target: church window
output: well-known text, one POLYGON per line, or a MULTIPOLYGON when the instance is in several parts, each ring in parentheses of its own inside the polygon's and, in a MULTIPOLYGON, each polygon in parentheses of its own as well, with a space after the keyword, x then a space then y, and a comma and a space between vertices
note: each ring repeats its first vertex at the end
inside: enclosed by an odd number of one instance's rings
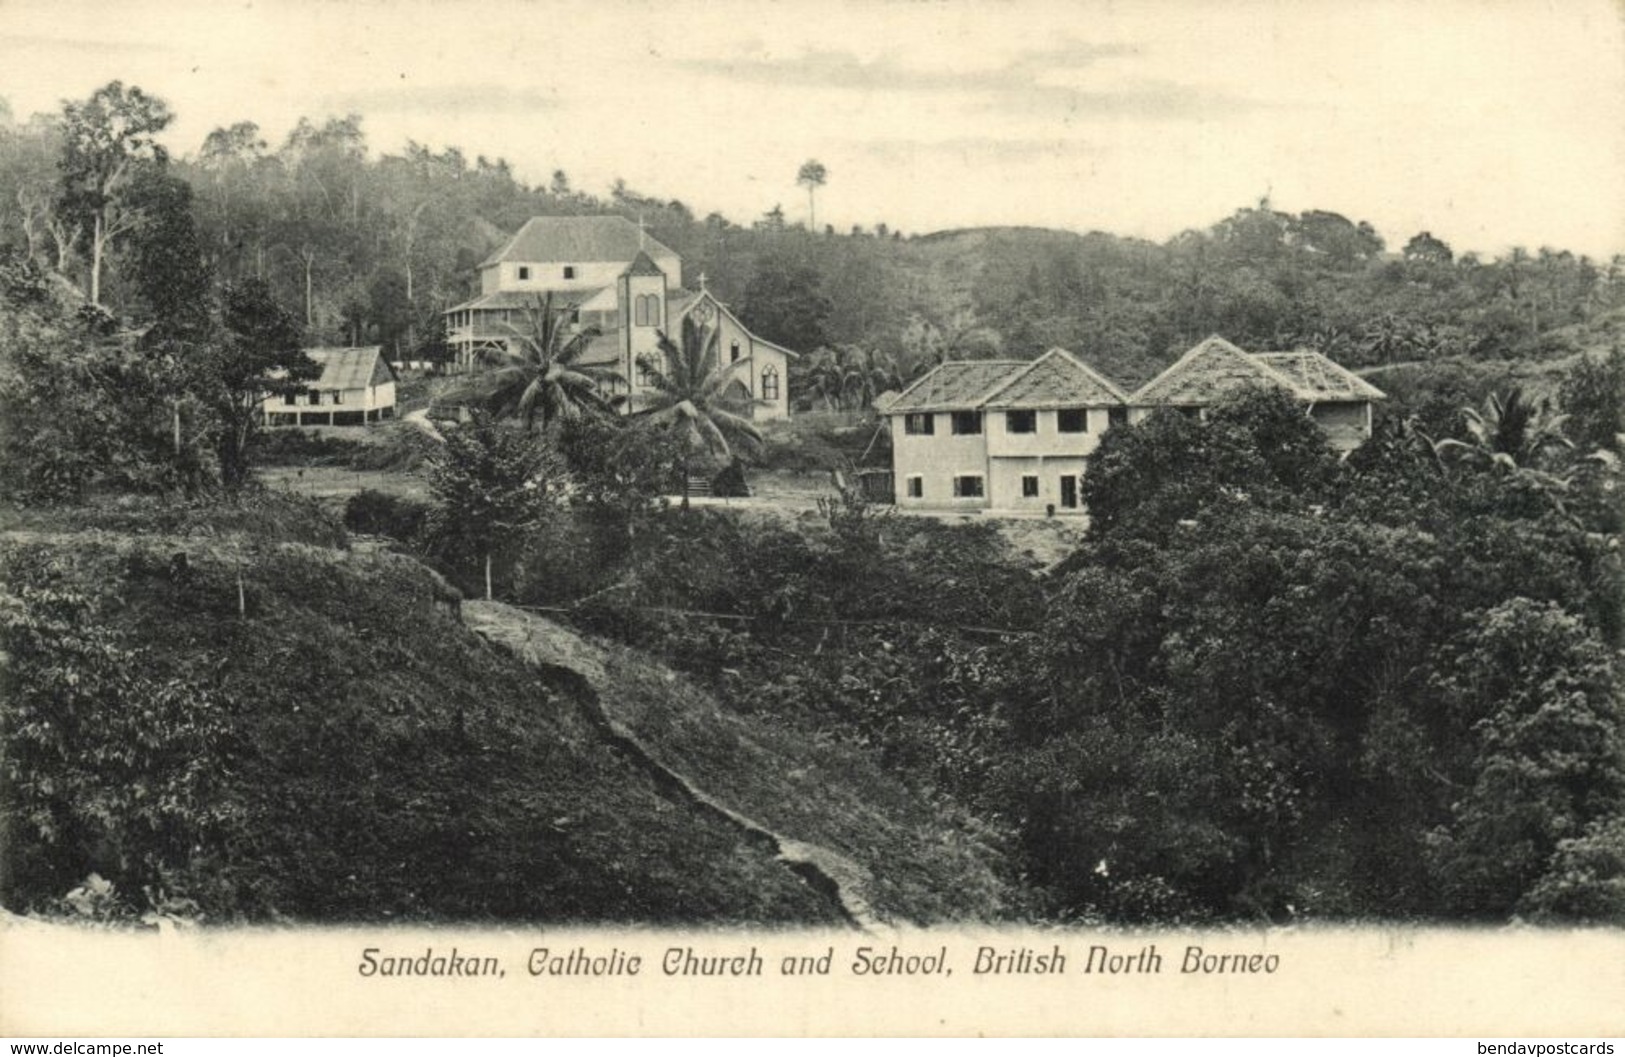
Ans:
POLYGON ((1017 434, 1024 434, 1037 433, 1037 423, 1036 410, 1014 410, 1006 412, 1006 429, 1008 433, 1017 434))
POLYGON ((650 294, 636 297, 634 305, 634 320, 636 326, 658 326, 660 323, 659 296, 650 294))
POLYGON ((934 415, 930 413, 912 413, 905 415, 904 427, 906 435, 934 435, 934 415))
POLYGON ((982 433, 982 417, 980 412, 974 411, 954 411, 952 415, 952 425, 951 432, 956 435, 973 435, 982 433))
POLYGON ((741 356, 741 347, 739 341, 735 340, 730 343, 730 363, 737 362, 741 356))
POLYGON ((519 266, 517 270, 518 275, 518 279, 522 281, 530 279, 530 268, 527 266, 519 266))
POLYGON ((777 370, 774 366, 769 365, 762 370, 761 377, 761 397, 765 400, 777 400, 779 396, 779 376, 777 370))
POLYGON ((1057 411, 1057 427, 1059 433, 1082 433, 1088 430, 1086 409, 1080 408, 1067 408, 1057 411))

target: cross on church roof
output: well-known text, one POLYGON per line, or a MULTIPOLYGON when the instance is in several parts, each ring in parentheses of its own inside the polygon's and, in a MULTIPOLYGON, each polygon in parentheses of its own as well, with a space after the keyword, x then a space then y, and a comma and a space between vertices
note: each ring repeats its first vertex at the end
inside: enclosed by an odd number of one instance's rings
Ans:
POLYGON ((698 280, 699 282, 700 292, 706 292, 707 277, 703 271, 699 275, 698 280))

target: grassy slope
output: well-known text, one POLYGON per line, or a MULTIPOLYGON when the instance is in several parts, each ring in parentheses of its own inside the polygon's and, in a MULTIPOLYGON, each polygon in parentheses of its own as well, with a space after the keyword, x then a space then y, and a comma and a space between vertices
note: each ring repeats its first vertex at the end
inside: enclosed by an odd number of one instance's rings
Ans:
MULTIPOLYGON (((502 628, 497 634, 519 633, 542 660, 577 670, 597 685, 605 712, 629 729, 657 759, 720 801, 784 836, 828 848, 856 864, 866 874, 861 893, 881 919, 921 923, 961 920, 986 922, 1015 912, 1015 895, 990 868, 995 853, 983 843, 974 822, 926 799, 896 780, 866 751, 798 730, 791 723, 760 715, 742 715, 724 710, 706 689, 638 650, 587 638, 543 618, 526 616, 527 629, 502 628)), ((470 602, 470 621, 494 625, 513 619, 508 608, 470 602)))
MULTIPOLYGON (((434 601, 434 583, 418 566, 387 555, 358 555, 310 545, 126 534, 44 534, 36 524, 0 538, 0 580, 12 596, 45 585, 94 597, 98 621, 137 646, 134 675, 207 687, 228 717, 215 775, 235 821, 203 851, 215 860, 199 872, 225 885, 202 896, 215 915, 310 920, 477 920, 824 923, 835 920, 827 901, 722 823, 666 798, 640 770, 605 747, 571 704, 541 688, 530 670, 484 643, 434 601), (242 568, 247 616, 237 615, 236 569, 242 568), (187 553, 186 572, 176 575, 172 555, 187 553)), ((62 847, 47 865, 10 863, 15 878, 45 883, 7 894, 15 909, 38 904, 95 869, 117 877, 119 866, 84 847, 62 847)), ((16 693, 15 671, 7 671, 7 690, 16 693)))

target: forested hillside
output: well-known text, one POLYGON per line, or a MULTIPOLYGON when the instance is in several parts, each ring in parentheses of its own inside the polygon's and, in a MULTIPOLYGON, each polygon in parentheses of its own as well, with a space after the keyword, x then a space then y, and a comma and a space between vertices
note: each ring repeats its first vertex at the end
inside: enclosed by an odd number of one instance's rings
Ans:
POLYGON ((170 118, 163 102, 117 84, 0 140, 0 795, 1 899, 50 912, 94 870, 122 893, 109 913, 201 911, 218 918, 824 922, 861 916, 796 881, 763 845, 811 841, 861 877, 868 911, 899 920, 1016 917, 1051 922, 1302 920, 1625 922, 1625 572, 1622 568, 1625 270, 1548 249, 1481 261, 1420 232, 1397 248, 1344 217, 1249 208, 1162 246, 1100 234, 994 229, 912 236, 799 231, 778 212, 745 227, 619 188, 610 199, 523 184, 501 163, 421 150, 370 156, 357 119, 304 124, 274 148, 247 124, 216 132, 193 156, 169 159, 155 141, 170 118), (519 379, 536 400, 493 400, 466 421, 259 440, 262 398, 305 385, 308 342, 369 341, 433 351, 436 310, 466 295, 478 260, 533 212, 610 210, 641 218, 765 334, 805 351, 793 391, 802 405, 859 407, 946 357, 1019 356, 1062 343, 1129 384, 1212 330, 1254 349, 1309 343, 1374 377, 1386 392, 1372 438, 1345 458, 1284 391, 1240 390, 1192 417, 1166 410, 1107 427, 1078 483, 1086 515, 1044 563, 1020 552, 994 516, 910 517, 833 485, 798 509, 759 494, 745 510, 670 499, 696 458, 823 471, 879 450, 872 416, 802 415, 769 438, 718 402, 691 362, 654 413, 621 415, 537 362, 519 379), (270 448, 294 461, 332 454, 393 472, 423 465, 416 488, 349 493, 343 528, 255 472, 270 448), (470 595, 513 654, 494 653, 453 615, 449 582, 470 595), (649 761, 695 777, 727 810, 656 776, 649 761), (609 679, 548 669, 584 657, 609 679), (355 557, 356 535, 397 556, 355 557))
MULTIPOLYGON (((1349 366, 1456 357, 1558 357, 1596 337, 1582 325, 1625 305, 1625 256, 1598 262, 1552 247, 1515 248, 1495 258, 1456 251, 1424 230, 1386 240, 1368 224, 1327 211, 1282 212, 1261 201, 1161 244, 1106 234, 1003 228, 922 234, 870 229, 808 231, 771 202, 761 217, 696 216, 686 204, 619 183, 605 194, 574 187, 562 168, 544 185, 523 181, 504 161, 414 144, 369 144, 362 115, 308 118, 278 143, 245 118, 171 158, 155 141, 174 116, 162 101, 121 86, 0 130, 0 246, 67 276, 128 319, 152 318, 151 275, 174 264, 177 213, 188 213, 209 270, 223 281, 260 277, 301 322, 311 343, 366 342, 435 355, 439 312, 472 293, 478 263, 532 215, 616 213, 638 221, 685 258, 685 281, 695 286, 700 275, 762 335, 807 353, 834 350, 799 362, 794 396, 800 403, 857 403, 910 379, 941 358, 1034 354, 1057 343, 1082 354, 1125 383, 1147 377, 1195 340, 1215 331, 1250 349, 1311 345, 1349 366)), ((560 165, 584 147, 560 144, 560 165)))

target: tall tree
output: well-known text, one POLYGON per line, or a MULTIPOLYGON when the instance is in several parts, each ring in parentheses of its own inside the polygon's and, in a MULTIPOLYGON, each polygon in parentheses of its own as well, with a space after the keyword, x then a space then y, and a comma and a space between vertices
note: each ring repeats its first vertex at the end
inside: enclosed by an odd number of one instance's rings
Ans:
POLYGON ((549 506, 548 485, 560 470, 552 449, 521 433, 502 427, 481 414, 474 421, 449 432, 431 467, 431 490, 439 503, 433 515, 436 530, 448 544, 471 548, 482 565, 486 599, 494 597, 492 562, 499 552, 514 544, 523 533, 541 523, 549 506))
POLYGON ((20 245, 28 259, 66 275, 81 236, 82 222, 64 209, 59 164, 63 151, 61 121, 57 118, 38 114, 22 127, 0 128, 0 224, 0 244, 13 244, 20 234, 20 245))
POLYGON ((306 382, 319 376, 321 367, 302 352, 300 326, 274 298, 263 280, 248 279, 226 286, 223 297, 220 339, 210 344, 198 367, 198 387, 215 420, 216 452, 219 458, 222 483, 228 490, 237 490, 247 481, 252 445, 261 417, 263 398, 302 391, 306 382))
POLYGON ((526 308, 526 326, 510 328, 512 342, 500 351, 487 354, 494 367, 479 380, 484 387, 483 404, 498 417, 519 417, 530 430, 539 418, 544 429, 557 421, 573 419, 588 411, 606 411, 609 405, 602 391, 616 376, 610 367, 581 364, 581 359, 600 330, 592 325, 571 333, 571 320, 576 306, 567 304, 555 309, 550 291, 526 308))
POLYGON ((797 175, 797 184, 807 188, 809 203, 809 230, 816 229, 815 192, 827 182, 827 169, 823 164, 815 159, 810 159, 801 165, 797 175))
POLYGON ((168 155, 155 139, 174 119, 167 103, 135 86, 127 89, 116 79, 94 92, 87 101, 65 103, 63 113, 64 150, 60 165, 63 177, 63 200, 67 211, 88 221, 90 244, 90 297, 93 304, 100 305, 102 270, 108 250, 115 239, 133 229, 140 217, 139 211, 130 207, 123 192, 132 177, 132 168, 144 162, 164 163, 168 155))
POLYGON ((766 339, 792 349, 809 351, 827 343, 825 325, 833 310, 832 304, 822 291, 821 274, 817 268, 783 254, 774 254, 759 260, 745 291, 741 317, 751 330, 766 339))
POLYGON ((690 315, 683 320, 678 344, 661 332, 659 346, 665 362, 663 366, 646 360, 650 380, 656 391, 652 403, 641 412, 653 423, 669 427, 675 432, 683 478, 683 506, 689 503, 688 478, 692 455, 702 451, 723 459, 733 456, 733 443, 758 444, 764 437, 750 418, 753 404, 730 393, 735 374, 720 362, 718 329, 700 326, 690 315))
POLYGON ((246 271, 263 276, 271 175, 266 143, 256 123, 245 121, 211 130, 201 148, 196 166, 201 220, 207 232, 208 255, 224 278, 232 278, 246 271))

